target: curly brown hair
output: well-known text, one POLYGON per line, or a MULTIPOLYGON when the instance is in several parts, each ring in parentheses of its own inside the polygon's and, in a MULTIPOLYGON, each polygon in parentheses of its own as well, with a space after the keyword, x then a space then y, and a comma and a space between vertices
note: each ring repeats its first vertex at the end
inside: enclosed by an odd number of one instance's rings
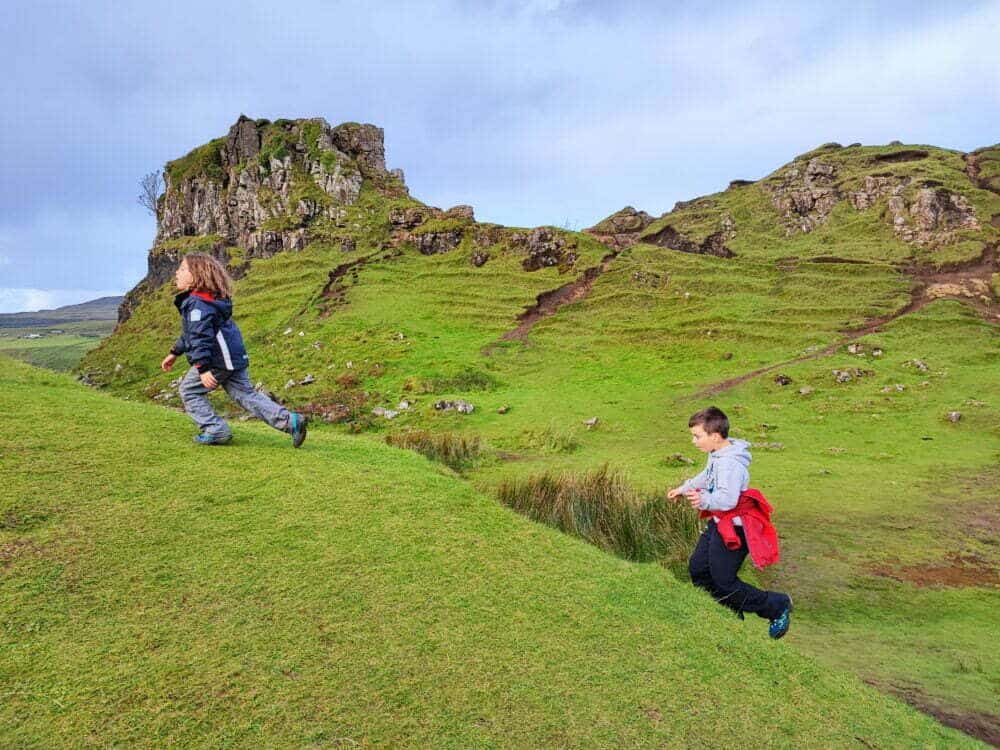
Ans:
POLYGON ((190 253, 184 257, 183 261, 186 265, 193 278, 192 289, 209 293, 218 298, 231 298, 233 282, 225 267, 214 257, 201 253, 190 253))

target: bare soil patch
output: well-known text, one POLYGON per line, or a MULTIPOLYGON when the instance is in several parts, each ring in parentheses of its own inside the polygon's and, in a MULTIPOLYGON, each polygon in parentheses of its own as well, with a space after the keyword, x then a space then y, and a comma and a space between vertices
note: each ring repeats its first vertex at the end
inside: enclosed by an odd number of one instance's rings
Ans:
POLYGON ((920 587, 941 587, 956 588, 979 587, 984 588, 1000 586, 1000 571, 986 559, 978 555, 956 553, 940 564, 897 566, 885 563, 876 566, 871 570, 874 575, 903 582, 908 582, 920 587))
POLYGON ((867 678, 865 682, 878 689, 896 696, 918 710, 933 717, 945 725, 965 733, 995 747, 1000 747, 1000 715, 982 712, 957 710, 941 706, 917 687, 910 685, 904 686, 892 683, 884 684, 867 678))

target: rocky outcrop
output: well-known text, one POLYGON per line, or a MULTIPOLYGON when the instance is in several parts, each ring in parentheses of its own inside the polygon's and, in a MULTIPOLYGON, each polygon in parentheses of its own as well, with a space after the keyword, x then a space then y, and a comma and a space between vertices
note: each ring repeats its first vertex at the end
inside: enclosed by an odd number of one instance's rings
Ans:
POLYGON ((700 243, 691 240, 680 233, 672 226, 668 225, 653 234, 645 236, 641 241, 682 252, 710 255, 723 258, 733 258, 736 254, 725 245, 726 232, 732 232, 732 228, 712 233, 700 243))
POLYGON ((627 206, 584 231, 596 237, 605 243, 620 250, 631 246, 639 242, 641 233, 655 221, 654 217, 643 211, 637 211, 633 206, 627 206))
POLYGON ((304 225, 322 214, 334 219, 338 207, 356 202, 364 176, 385 174, 383 131, 375 126, 350 123, 332 128, 322 119, 268 122, 241 117, 226 135, 167 165, 165 172, 166 191, 158 219, 157 242, 190 235, 220 234, 233 244, 245 247, 262 239, 249 237, 261 231, 269 221, 292 217, 304 225))
POLYGON ((575 243, 571 243, 561 234, 548 227, 540 227, 527 232, 516 232, 510 235, 510 243, 512 248, 524 252, 527 256, 522 262, 523 268, 527 271, 536 271, 542 268, 551 267, 568 268, 574 264, 578 256, 575 250, 575 243))
POLYGON ((304 248, 309 240, 309 226, 318 219, 327 218, 336 226, 343 226, 345 207, 357 202, 365 178, 381 182, 394 181, 395 192, 404 191, 402 175, 386 172, 383 130, 373 125, 348 123, 332 127, 322 118, 270 122, 241 116, 225 135, 168 164, 163 172, 166 189, 158 207, 156 240, 149 257, 149 270, 145 279, 129 293, 119 312, 120 323, 128 318, 142 297, 169 280, 188 247, 184 247, 185 238, 219 237, 213 252, 228 260, 226 247, 241 247, 246 261, 304 248))
POLYGON ((784 219, 787 234, 791 235, 798 231, 809 232, 826 222, 833 208, 842 197, 834 184, 837 171, 835 165, 823 161, 818 157, 814 157, 805 164, 795 163, 783 173, 778 181, 766 184, 766 188, 771 194, 772 202, 784 219))
POLYGON ((886 174, 865 176, 861 189, 850 193, 850 201, 857 210, 869 210, 881 199, 888 197, 886 204, 886 218, 891 224, 895 233, 901 240, 922 246, 936 246, 945 245, 955 241, 958 233, 963 230, 979 230, 980 226, 974 210, 965 197, 947 190, 937 185, 926 182, 920 187, 913 186, 911 178, 886 174))

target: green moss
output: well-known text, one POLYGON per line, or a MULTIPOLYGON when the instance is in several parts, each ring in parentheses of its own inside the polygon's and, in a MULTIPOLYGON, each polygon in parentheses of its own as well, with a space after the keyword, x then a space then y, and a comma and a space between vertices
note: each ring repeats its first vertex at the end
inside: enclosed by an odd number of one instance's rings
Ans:
POLYGON ((290 122, 278 120, 272 125, 266 128, 262 138, 261 148, 258 157, 258 165, 267 172, 270 168, 270 163, 272 159, 281 161, 291 153, 296 142, 295 134, 281 124, 290 122))
POLYGON ((314 201, 318 206, 325 207, 332 205, 332 199, 315 181, 311 174, 307 172, 299 165, 293 165, 292 179, 289 204, 291 209, 295 208, 300 201, 314 201))
POLYGON ((225 142, 225 138, 217 138, 193 150, 183 157, 167 163, 166 170, 171 188, 177 189, 183 181, 196 177, 204 177, 217 182, 222 181, 224 174, 222 162, 221 149, 225 142))
POLYGON ((294 230, 302 227, 302 218, 296 215, 283 215, 270 218, 263 223, 261 227, 263 231, 281 232, 294 230))

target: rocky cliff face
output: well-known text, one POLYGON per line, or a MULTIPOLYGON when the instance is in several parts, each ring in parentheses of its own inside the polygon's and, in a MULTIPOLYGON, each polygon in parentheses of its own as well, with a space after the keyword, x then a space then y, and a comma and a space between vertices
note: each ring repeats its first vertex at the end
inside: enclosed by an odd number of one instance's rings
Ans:
POLYGON ((242 115, 223 138, 216 139, 167 165, 164 174, 166 189, 158 204, 156 241, 149 255, 147 277, 126 296, 119 313, 119 323, 127 319, 143 296, 169 280, 185 252, 195 249, 213 254, 227 262, 229 255, 225 248, 238 246, 244 259, 268 257, 282 251, 302 249, 308 243, 308 229, 317 219, 342 220, 345 207, 357 202, 364 178, 393 183, 405 192, 401 171, 386 172, 383 131, 374 125, 347 123, 332 127, 322 118, 299 120, 253 120, 242 115))

